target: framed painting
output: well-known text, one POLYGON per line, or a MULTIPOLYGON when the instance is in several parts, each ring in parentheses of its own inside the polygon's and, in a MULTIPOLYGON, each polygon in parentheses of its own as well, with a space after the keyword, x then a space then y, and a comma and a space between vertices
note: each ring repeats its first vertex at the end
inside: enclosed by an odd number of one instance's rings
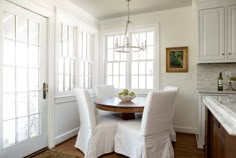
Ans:
POLYGON ((188 47, 172 47, 170 48, 166 48, 166 72, 188 72, 188 47))

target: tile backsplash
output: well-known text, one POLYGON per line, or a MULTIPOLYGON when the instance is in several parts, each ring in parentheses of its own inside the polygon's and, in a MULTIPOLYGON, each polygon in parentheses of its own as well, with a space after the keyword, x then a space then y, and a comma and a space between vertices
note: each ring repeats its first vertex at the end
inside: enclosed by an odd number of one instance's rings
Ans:
POLYGON ((197 88, 199 89, 204 88, 209 89, 213 89, 217 88, 217 81, 219 74, 219 72, 223 72, 222 73, 224 80, 226 79, 226 75, 225 73, 226 71, 230 71, 233 76, 236 76, 236 64, 198 64, 197 67, 197 88))

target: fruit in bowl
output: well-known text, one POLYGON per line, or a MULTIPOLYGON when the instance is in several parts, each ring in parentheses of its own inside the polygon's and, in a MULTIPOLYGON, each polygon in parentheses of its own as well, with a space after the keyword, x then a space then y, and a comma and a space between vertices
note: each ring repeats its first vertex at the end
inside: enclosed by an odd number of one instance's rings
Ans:
POLYGON ((118 92, 118 96, 123 102, 127 102, 130 101, 136 97, 136 94, 135 93, 131 91, 130 90, 130 93, 128 89, 123 89, 123 91, 119 93, 118 92))

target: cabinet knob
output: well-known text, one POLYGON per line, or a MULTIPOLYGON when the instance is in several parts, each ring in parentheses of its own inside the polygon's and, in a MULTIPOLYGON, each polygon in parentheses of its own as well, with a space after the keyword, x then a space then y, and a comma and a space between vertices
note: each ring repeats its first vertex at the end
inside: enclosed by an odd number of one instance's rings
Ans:
POLYGON ((229 51, 228 55, 232 55, 231 51, 230 53, 229 51))
POLYGON ((225 53, 222 53, 222 55, 225 55, 225 53))

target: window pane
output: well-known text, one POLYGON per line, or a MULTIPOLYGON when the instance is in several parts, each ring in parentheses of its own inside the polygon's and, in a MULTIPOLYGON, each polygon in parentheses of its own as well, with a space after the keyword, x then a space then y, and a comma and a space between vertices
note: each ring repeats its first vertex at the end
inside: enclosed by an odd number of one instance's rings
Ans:
POLYGON ((120 75, 126 75, 126 63, 120 63, 120 75))
POLYGON ((63 92, 63 75, 59 75, 59 92, 63 92))
POLYGON ((113 84, 112 80, 112 76, 107 76, 107 81, 105 82, 109 85, 112 85, 113 84))
POLYGON ((3 94, 2 98, 3 102, 3 120, 5 120, 15 118, 15 94, 13 93, 9 93, 11 94, 3 94))
POLYGON ((147 76, 147 89, 153 89, 153 76, 147 76))
POLYGON ((88 63, 85 63, 85 75, 88 75, 89 74, 88 70, 89 72, 89 67, 88 63))
POLYGON ((79 62, 81 63, 78 65, 80 65, 79 69, 79 73, 80 75, 84 75, 85 71, 84 73, 84 63, 83 62, 79 62))
POLYGON ((120 60, 122 61, 126 61, 127 59, 127 54, 125 53, 120 53, 120 60))
POLYGON ((143 51, 139 52, 139 59, 143 60, 146 59, 146 55, 147 55, 146 51, 143 51))
POLYGON ((73 31, 73 27, 69 27, 69 56, 72 57, 74 56, 73 50, 74 52, 73 44, 74 40, 73 31))
POLYGON ((132 62, 132 75, 137 75, 138 73, 138 62, 132 62))
POLYGON ((145 74, 145 62, 139 62, 139 74, 145 74))
POLYGON ((75 64, 74 60, 70 60, 71 67, 70 68, 70 73, 71 75, 75 74, 74 70, 75 64))
POLYGON ((68 52, 67 54, 68 49, 67 51, 68 44, 67 46, 68 42, 68 36, 67 27, 68 26, 64 25, 62 27, 62 52, 63 56, 67 56, 68 52))
POLYGON ((39 112, 38 101, 38 92, 36 91, 34 92, 30 92, 29 95, 29 110, 30 114, 34 114, 39 112))
POLYGON ((65 74, 69 75, 70 73, 70 63, 69 59, 65 59, 65 64, 64 62, 65 66, 65 74))
POLYGON ((70 76, 69 75, 65 75, 65 91, 69 91, 70 89, 70 76))
POLYGON ((10 38, 10 39, 14 39, 15 37, 15 16, 11 14, 4 12, 3 17, 2 24, 3 22, 3 37, 10 38))
POLYGON ((120 76, 120 87, 118 88, 126 88, 126 77, 124 76, 120 76))
POLYGON ((27 65, 27 57, 28 59, 27 54, 28 54, 27 51, 27 43, 23 43, 17 42, 16 45, 16 65, 18 66, 22 66, 26 67, 27 65))
POLYGON ((16 19, 16 39, 20 41, 27 42, 27 19, 25 19, 22 17, 17 16, 16 19))
POLYGON ((64 64, 64 60, 61 56, 59 59, 59 74, 63 74, 64 70, 63 66, 64 64))
POLYGON ((29 41, 30 43, 38 45, 39 43, 39 24, 33 22, 29 22, 29 41))
POLYGON ((89 63, 89 76, 92 76, 93 74, 93 63, 89 63))
POLYGON ((29 48, 29 67, 33 67, 38 68, 39 66, 39 47, 32 45, 30 45, 29 48))
POLYGON ((139 53, 132 53, 132 60, 138 60, 139 58, 139 53))
POLYGON ((14 92, 15 90, 15 69, 11 67, 3 67, 3 71, 2 75, 3 81, 2 83, 3 87, 3 92, 14 92))
POLYGON ((145 82, 146 84, 145 80, 145 76, 139 76, 139 88, 141 89, 145 89, 145 82))
POLYGON ((29 122, 30 124, 30 136, 31 138, 39 135, 40 133, 40 127, 39 123, 40 123, 39 119, 39 115, 38 114, 36 115, 31 115, 30 118, 29 122))
POLYGON ((143 46, 144 45, 146 38, 146 33, 140 33, 139 38, 139 43, 141 46, 143 42, 143 46))
POLYGON ((75 87, 75 76, 71 75, 71 89, 75 87))
POLYGON ((108 50, 107 53, 107 61, 113 61, 113 50, 108 50))
POLYGON ((114 63, 113 66, 113 73, 114 75, 118 75, 119 73, 119 63, 114 63))
POLYGON ((115 61, 119 61, 120 59, 120 54, 122 54, 118 52, 114 52, 114 59, 115 61))
POLYGON ((131 82, 132 86, 132 89, 137 89, 138 87, 138 77, 136 76, 132 76, 132 84, 131 82))
POLYGON ((147 62, 146 61, 147 66, 146 70, 146 74, 151 74, 149 75, 153 74, 153 62, 151 61, 147 62))
POLYGON ((119 88, 119 76, 113 76, 113 84, 115 88, 119 88))
POLYGON ((83 88, 88 89, 89 87, 89 80, 88 76, 85 76, 85 81, 84 79, 85 87, 83 88))
POLYGON ((147 45, 154 45, 154 41, 153 36, 154 38, 154 33, 152 32, 148 32, 147 35, 147 45))
POLYGON ((3 55, 3 64, 6 65, 15 65, 15 45, 14 41, 8 40, 4 40, 3 43, 4 50, 3 55))
POLYGON ((17 123, 17 138, 18 142, 25 140, 28 138, 28 117, 24 117, 22 118, 18 118, 17 123))
POLYGON ((84 88, 84 77, 80 77, 79 80, 79 86, 80 88, 84 88))
POLYGON ((16 98, 17 115, 17 117, 26 116, 28 113, 28 108, 27 99, 28 101, 27 93, 17 93, 16 98))
POLYGON ((107 48, 113 48, 113 36, 109 36, 108 38, 107 36, 107 48))
POLYGON ((4 121, 3 124, 3 146, 5 147, 10 145, 15 144, 16 140, 15 139, 15 120, 11 120, 7 121, 4 121))
POLYGON ((39 88, 38 83, 39 85, 38 80, 38 69, 29 69, 29 90, 38 90, 39 88))
POLYGON ((147 59, 154 59, 153 48, 153 46, 148 46, 146 51, 147 57, 147 59))

